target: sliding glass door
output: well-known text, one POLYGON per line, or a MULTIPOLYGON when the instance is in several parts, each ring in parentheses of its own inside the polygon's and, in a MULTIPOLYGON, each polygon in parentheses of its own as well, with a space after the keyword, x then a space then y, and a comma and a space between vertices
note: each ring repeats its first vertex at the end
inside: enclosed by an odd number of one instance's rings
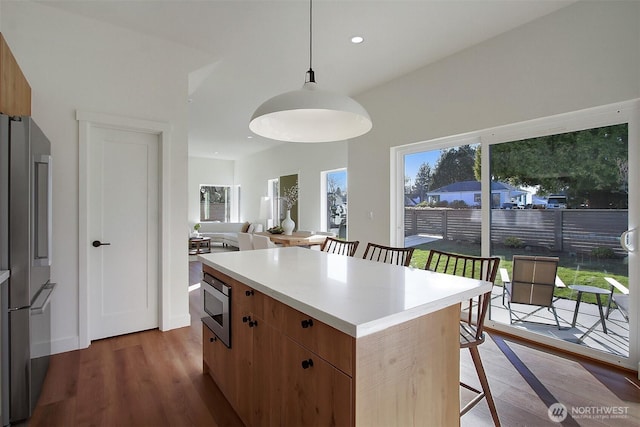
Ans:
POLYGON ((503 193, 492 204, 490 214, 490 253, 501 257, 502 274, 498 279, 490 317, 494 322, 506 324, 523 331, 610 354, 615 357, 628 358, 630 334, 628 309, 615 302, 628 298, 629 280, 629 253, 620 245, 620 237, 629 227, 629 130, 626 122, 505 142, 489 146, 489 171, 492 187, 499 185, 514 189, 511 194, 503 193), (526 283, 528 295, 524 298, 515 294, 513 262, 514 257, 548 257, 558 262, 555 282, 544 284, 537 282, 542 273, 533 271, 529 274, 532 284, 526 283), (534 293, 549 289, 548 299, 537 299, 534 293))
POLYGON ((487 326, 568 351, 636 369, 640 360, 638 323, 640 260, 638 255, 640 214, 640 137, 638 129, 640 100, 583 111, 395 148, 395 205, 392 211, 392 242, 416 247, 413 265, 422 269, 429 249, 434 248, 471 255, 500 256, 501 262, 487 326), (558 264, 548 303, 542 304, 534 298, 524 304, 508 292, 514 279, 513 257, 548 257, 558 264))

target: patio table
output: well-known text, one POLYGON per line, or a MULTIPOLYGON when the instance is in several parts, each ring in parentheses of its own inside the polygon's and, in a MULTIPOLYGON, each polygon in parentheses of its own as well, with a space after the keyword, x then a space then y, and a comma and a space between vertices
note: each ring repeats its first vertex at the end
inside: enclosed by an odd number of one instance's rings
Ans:
POLYGON ((602 324, 603 331, 606 335, 607 331, 601 298, 601 295, 607 294, 611 291, 602 288, 586 285, 570 285, 569 289, 573 290, 578 292, 574 314, 572 323, 572 327, 575 327, 580 304, 583 293, 590 293, 595 295, 597 301, 600 319, 583 334, 578 340, 578 342, 582 341, 589 334, 593 331, 598 324, 602 324))

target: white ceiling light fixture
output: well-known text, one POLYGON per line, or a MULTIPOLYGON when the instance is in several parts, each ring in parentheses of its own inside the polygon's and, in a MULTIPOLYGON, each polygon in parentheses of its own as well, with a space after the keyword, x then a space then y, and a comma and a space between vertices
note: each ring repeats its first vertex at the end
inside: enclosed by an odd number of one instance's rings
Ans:
POLYGON ((249 126, 250 130, 261 136, 276 140, 293 142, 314 143, 344 140, 360 136, 368 132, 372 127, 372 122, 365 108, 350 97, 318 89, 312 65, 312 0, 310 0, 309 17, 309 52, 310 66, 306 74, 305 83, 301 89, 288 92, 278 95, 266 101, 258 107, 251 118, 249 126))

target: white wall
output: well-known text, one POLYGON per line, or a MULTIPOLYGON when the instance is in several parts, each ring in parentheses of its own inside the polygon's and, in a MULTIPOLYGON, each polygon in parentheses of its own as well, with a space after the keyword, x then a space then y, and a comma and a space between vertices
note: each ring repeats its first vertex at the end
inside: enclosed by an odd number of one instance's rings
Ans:
POLYGON ((169 123, 171 127, 171 180, 169 192, 171 210, 162 217, 169 222, 171 250, 162 256, 170 261, 168 279, 170 290, 170 327, 182 326, 189 323, 187 283, 188 275, 186 245, 187 197, 187 73, 207 62, 203 55, 162 41, 60 11, 41 4, 29 2, 3 2, 1 26, 5 37, 32 88, 32 115, 52 142, 53 170, 53 235, 54 241, 52 279, 59 284, 52 302, 52 345, 54 353, 78 348, 79 335, 78 290, 78 124, 75 118, 76 109, 169 123))
POLYGON ((640 97, 640 2, 579 2, 568 7, 405 76, 373 89, 357 97, 371 115, 374 126, 370 133, 350 142, 348 146, 349 199, 349 238, 390 244, 390 147, 542 117, 640 97))
POLYGON ((298 216, 297 229, 316 231, 321 229, 320 217, 321 211, 320 201, 321 171, 343 168, 347 166, 347 143, 343 141, 334 143, 306 144, 284 143, 272 149, 258 153, 241 160, 236 161, 236 182, 241 185, 242 197, 242 208, 241 215, 243 221, 256 221, 259 217, 260 197, 267 195, 267 180, 291 174, 298 174, 299 189, 298 216))
POLYGON ((188 157, 188 200, 189 208, 188 217, 190 226, 200 222, 200 185, 234 186, 234 171, 235 161, 213 159, 196 157, 188 157))

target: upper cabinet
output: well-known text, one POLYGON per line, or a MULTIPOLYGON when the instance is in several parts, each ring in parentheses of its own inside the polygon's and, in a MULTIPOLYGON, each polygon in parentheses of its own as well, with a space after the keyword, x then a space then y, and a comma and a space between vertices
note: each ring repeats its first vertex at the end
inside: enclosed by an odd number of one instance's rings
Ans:
POLYGON ((31 90, 30 86, 17 63, 2 34, 0 32, 0 113, 18 116, 31 115, 31 90))

